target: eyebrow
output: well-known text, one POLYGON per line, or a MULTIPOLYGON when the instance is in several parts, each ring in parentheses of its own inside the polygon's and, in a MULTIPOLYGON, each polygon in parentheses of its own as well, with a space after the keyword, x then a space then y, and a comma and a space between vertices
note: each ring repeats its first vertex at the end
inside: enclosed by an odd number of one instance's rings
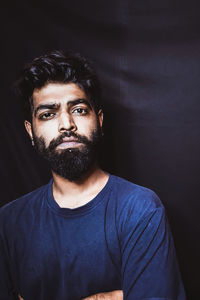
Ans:
MULTIPOLYGON (((38 111, 46 109, 58 109, 60 107, 60 103, 48 103, 50 104, 46 103, 48 104, 41 104, 37 106, 34 112, 35 118, 36 116, 38 112, 38 111)), ((67 102, 67 106, 71 107, 81 103, 87 104, 86 105, 91 109, 92 107, 89 101, 86 99, 78 98, 80 99, 71 100, 67 102)))
POLYGON ((90 108, 92 108, 92 107, 89 101, 88 100, 83 98, 84 99, 80 98, 78 99, 72 100, 67 103, 67 104, 69 107, 74 106, 78 104, 82 103, 86 105, 90 108))

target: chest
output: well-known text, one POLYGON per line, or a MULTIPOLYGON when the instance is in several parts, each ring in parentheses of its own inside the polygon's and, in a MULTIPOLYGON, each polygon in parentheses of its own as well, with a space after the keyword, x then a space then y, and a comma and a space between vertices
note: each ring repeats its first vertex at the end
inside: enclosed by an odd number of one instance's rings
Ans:
POLYGON ((32 289, 34 293, 38 292, 35 296, 39 297, 39 293, 42 289, 44 294, 48 292, 48 299, 50 299, 49 292, 53 295, 54 299, 63 299, 59 293, 69 295, 69 299, 74 299, 95 293, 99 291, 110 290, 119 284, 119 275, 113 257, 118 247, 118 241, 114 231, 114 227, 112 223, 107 223, 101 211, 94 216, 89 218, 84 217, 75 219, 47 216, 44 218, 36 218, 31 224, 27 224, 26 230, 20 229, 10 248, 12 251, 12 264, 13 272, 18 280, 17 284, 22 290, 24 294, 29 293, 32 289))

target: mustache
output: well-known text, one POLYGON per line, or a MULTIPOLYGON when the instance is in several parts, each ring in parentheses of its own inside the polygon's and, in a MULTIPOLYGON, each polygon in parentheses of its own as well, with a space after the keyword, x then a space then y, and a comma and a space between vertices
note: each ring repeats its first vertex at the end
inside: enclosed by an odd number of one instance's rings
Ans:
POLYGON ((63 138, 68 137, 68 138, 73 137, 75 138, 77 142, 88 145, 91 142, 84 136, 82 136, 74 132, 70 131, 66 131, 64 132, 60 135, 60 136, 55 139, 53 139, 50 143, 48 148, 50 149, 48 150, 54 150, 58 145, 62 143, 63 139, 63 138))

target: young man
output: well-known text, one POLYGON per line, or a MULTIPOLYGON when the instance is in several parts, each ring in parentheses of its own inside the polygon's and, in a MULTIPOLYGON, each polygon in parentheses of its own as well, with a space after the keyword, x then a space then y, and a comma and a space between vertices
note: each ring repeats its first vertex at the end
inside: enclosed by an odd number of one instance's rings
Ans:
POLYGON ((97 77, 88 62, 78 55, 53 52, 36 59, 30 64, 26 66, 18 82, 18 88, 27 109, 25 126, 35 148, 51 165, 53 178, 48 184, 4 206, 0 211, 0 300, 14 299, 19 297, 25 300, 43 300, 120 299, 134 300, 141 299, 152 299, 185 300, 185 295, 179 272, 172 238, 161 202, 155 194, 149 190, 107 173, 100 168, 97 161, 97 151, 102 134, 103 114, 99 100, 99 87, 97 77))

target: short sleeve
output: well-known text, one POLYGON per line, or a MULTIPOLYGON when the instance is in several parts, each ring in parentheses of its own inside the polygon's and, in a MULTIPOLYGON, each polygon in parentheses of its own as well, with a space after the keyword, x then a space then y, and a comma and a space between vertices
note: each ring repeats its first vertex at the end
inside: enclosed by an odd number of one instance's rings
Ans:
POLYGON ((122 285, 125 300, 140 300, 144 299, 159 300, 182 300, 186 299, 178 267, 173 240, 163 206, 161 205, 152 209, 136 222, 133 216, 129 217, 125 225, 121 234, 121 241, 122 263, 121 271, 122 285))
POLYGON ((9 268, 7 256, 5 251, 3 242, 1 236, 0 239, 0 300, 13 300, 18 299, 18 297, 14 290, 14 289, 11 282, 11 278, 9 272, 9 268))

